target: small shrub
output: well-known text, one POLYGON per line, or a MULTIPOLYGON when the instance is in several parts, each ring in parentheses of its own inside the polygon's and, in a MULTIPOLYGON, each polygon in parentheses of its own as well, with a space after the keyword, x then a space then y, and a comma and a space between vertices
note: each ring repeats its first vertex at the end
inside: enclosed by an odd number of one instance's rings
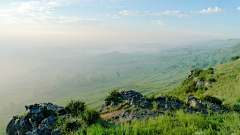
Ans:
POLYGON ((234 61, 240 58, 240 56, 235 56, 230 58, 232 59, 230 60, 234 61))
POLYGON ((205 81, 206 79, 206 77, 204 76, 200 76, 197 78, 201 81, 205 81))
POLYGON ((92 110, 88 109, 85 109, 83 114, 79 114, 81 115, 79 116, 84 124, 86 126, 96 123, 100 117, 100 113, 96 111, 91 109, 92 110))
POLYGON ((206 70, 204 71, 208 74, 213 74, 214 72, 213 71, 214 69, 210 67, 211 68, 209 68, 206 70))
POLYGON ((114 100, 119 103, 123 101, 119 98, 118 98, 120 95, 120 93, 115 89, 113 90, 110 92, 109 91, 109 95, 106 97, 105 101, 107 101, 112 102, 110 101, 114 100))
POLYGON ((240 104, 234 104, 232 108, 233 111, 240 111, 240 104))
POLYGON ((196 70, 195 71, 193 74, 193 78, 196 77, 197 77, 201 74, 199 73, 202 73, 204 70, 197 68, 192 70, 196 70))
POLYGON ((156 94, 154 93, 155 94, 151 94, 148 99, 149 101, 153 102, 156 98, 156 94))
POLYGON ((71 114, 75 116, 79 114, 80 113, 82 113, 85 109, 86 107, 85 102, 78 100, 72 100, 71 98, 71 100, 64 108, 68 114, 71 114))
POLYGON ((61 128, 61 133, 68 134, 68 133, 77 129, 81 127, 81 123, 80 120, 79 120, 76 118, 71 117, 64 120, 61 116, 59 117, 58 118, 57 122, 53 127, 53 129, 59 127, 61 128))
POLYGON ((210 95, 203 95, 205 96, 201 96, 200 99, 201 101, 210 102, 216 104, 220 106, 222 105, 222 101, 219 99, 210 95))
POLYGON ((197 82, 192 81, 190 82, 186 85, 183 87, 183 90, 186 92, 184 93, 189 93, 194 92, 198 89, 196 89, 196 84, 197 82))
POLYGON ((207 77, 206 82, 210 82, 211 83, 217 81, 215 79, 211 77, 212 78, 208 78, 207 77))

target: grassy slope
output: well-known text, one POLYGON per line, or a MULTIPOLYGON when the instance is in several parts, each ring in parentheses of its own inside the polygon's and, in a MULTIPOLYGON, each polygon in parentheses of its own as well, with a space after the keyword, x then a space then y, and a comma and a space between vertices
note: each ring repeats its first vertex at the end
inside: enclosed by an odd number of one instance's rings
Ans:
MULTIPOLYGON (((197 97, 199 97, 198 98, 203 95, 207 95, 208 94, 216 97, 222 100, 224 105, 230 105, 230 106, 237 103, 237 101, 240 97, 240 91, 239 93, 240 84, 239 86, 240 80, 239 81, 240 75, 240 60, 236 60, 238 61, 234 61, 214 67, 214 74, 212 75, 208 75, 207 78, 213 77, 216 81, 215 83, 214 81, 212 87, 208 88, 204 93, 194 92, 190 94, 197 97)), ((166 94, 170 94, 178 97, 183 100, 185 100, 186 96, 183 96, 185 92, 185 91, 180 89, 181 86, 182 88, 182 85, 180 85, 176 88, 175 88, 166 94)))
MULTIPOLYGON (((20 95, 23 93, 25 93, 24 96, 19 96, 18 98, 12 98, 15 105, 14 109, 17 111, 12 110, 8 111, 4 110, 6 117, 0 116, 2 120, 0 125, 1 129, 5 129, 6 125, 11 117, 15 115, 23 113, 24 109, 24 105, 35 102, 52 102, 59 105, 65 105, 70 98, 75 99, 80 99, 86 102, 91 108, 95 108, 100 106, 103 104, 103 100, 108 94, 108 92, 114 88, 119 88, 119 90, 128 90, 130 89, 138 91, 145 95, 149 95, 152 93, 162 93, 168 90, 172 89, 180 84, 180 82, 184 80, 190 68, 194 65, 195 67, 204 68, 217 65, 221 63, 229 62, 231 56, 235 56, 240 54, 240 44, 230 48, 225 48, 204 52, 191 53, 187 52, 180 53, 164 54, 147 55, 135 56, 129 60, 128 59, 133 56, 127 56, 123 59, 117 61, 115 60, 119 58, 110 57, 111 61, 98 66, 98 72, 103 72, 106 77, 106 81, 101 83, 94 83, 90 85, 86 86, 61 85, 61 82, 58 83, 47 80, 46 84, 50 86, 49 87, 41 85, 41 89, 45 89, 45 92, 37 94, 42 96, 38 96, 33 100, 25 101, 27 99, 21 99, 22 97, 26 98, 27 94, 30 98, 34 93, 29 92, 23 92, 26 91, 25 85, 19 93, 12 93, 20 95), (117 78, 116 74, 117 71, 119 71, 121 75, 117 78), (111 70, 114 66, 119 68, 112 70, 108 71, 108 67, 111 70), (19 101, 23 101, 25 102, 20 103, 19 101)), ((223 103, 232 102, 230 99, 223 103)), ((73 79, 79 79, 76 77, 72 76, 73 79)), ((6 98, 5 96, 0 98, 6 98)))
MULTIPOLYGON (((108 127, 100 122, 85 129, 88 134, 124 134, 208 134, 240 134, 239 130, 240 114, 232 112, 227 114, 219 115, 208 115, 208 116, 197 114, 186 114, 181 111, 173 112, 174 118, 170 115, 162 116, 155 117, 148 120, 149 121, 137 122, 135 121, 130 124, 126 123, 122 123, 121 127, 108 125, 108 127)), ((198 92, 190 93, 194 96, 199 96, 207 94, 210 94, 223 100, 224 105, 232 105, 238 102, 237 100, 240 96, 239 87, 240 79, 240 59, 235 61, 234 61, 214 67, 214 74, 210 74, 206 76, 207 78, 212 77, 216 79, 216 82, 214 82, 212 87, 210 88, 204 93, 199 94, 198 92)), ((167 93, 180 97, 184 100, 186 97, 182 96, 184 92, 180 88, 180 86, 167 93)), ((82 134, 83 130, 79 130, 75 132, 72 132, 72 134, 82 134)))
MULTIPOLYGON (((114 134, 119 135, 125 134, 126 135, 150 135, 154 134, 173 135, 199 134, 210 135, 217 134, 221 135, 232 134, 240 134, 239 128, 240 126, 239 121, 240 123, 240 115, 237 113, 226 114, 213 116, 204 116, 196 114, 186 114, 181 111, 176 111, 178 112, 171 114, 175 116, 173 117, 170 115, 166 114, 166 116, 160 116, 153 118, 148 119, 150 120, 139 122, 133 120, 131 124, 127 123, 124 123, 120 126, 115 126, 106 124, 103 122, 98 122, 98 123, 86 128, 85 131, 88 135, 110 135, 114 134)), ((69 133, 75 135, 82 135, 83 133, 81 128, 80 130, 69 133)))

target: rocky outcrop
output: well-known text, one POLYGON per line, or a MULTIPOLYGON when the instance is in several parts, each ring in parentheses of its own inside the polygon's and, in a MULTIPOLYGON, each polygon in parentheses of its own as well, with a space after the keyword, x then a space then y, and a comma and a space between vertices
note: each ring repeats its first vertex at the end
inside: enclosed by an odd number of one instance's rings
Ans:
POLYGON ((205 85, 206 84, 202 81, 198 81, 196 85, 196 88, 200 87, 205 85))
POLYGON ((191 70, 188 75, 188 78, 191 78, 193 75, 195 71, 196 70, 191 70))
POLYGON ((198 99, 194 97, 187 97, 186 102, 187 103, 189 103, 189 107, 199 108, 199 110, 202 106, 202 104, 198 102, 198 99))
POLYGON ((54 105, 51 103, 43 103, 41 104, 36 104, 28 106, 25 106, 27 114, 26 116, 21 116, 23 117, 18 116, 14 116, 7 126, 6 130, 6 134, 9 135, 49 135, 53 134, 56 135, 60 134, 61 129, 55 130, 52 129, 52 128, 57 121, 58 120, 57 115, 57 114, 62 115, 64 115, 61 117, 66 118, 70 116, 66 115, 65 114, 64 116, 65 112, 64 108, 56 105, 54 105))
POLYGON ((141 100, 143 96, 142 95, 142 94, 135 91, 130 90, 128 91, 121 91, 120 93, 120 97, 124 100, 132 99, 132 98, 137 100, 141 100))
POLYGON ((206 82, 205 85, 205 87, 209 88, 212 84, 210 82, 206 82))

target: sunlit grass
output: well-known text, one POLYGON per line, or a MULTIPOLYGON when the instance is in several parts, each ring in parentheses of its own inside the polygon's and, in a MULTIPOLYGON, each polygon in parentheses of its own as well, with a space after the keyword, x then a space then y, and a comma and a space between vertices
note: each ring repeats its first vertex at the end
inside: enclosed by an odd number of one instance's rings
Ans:
POLYGON ((236 113, 219 115, 213 116, 207 116, 199 114, 186 114, 180 110, 173 114, 174 116, 167 115, 163 116, 159 116, 154 118, 150 118, 149 120, 140 122, 136 121, 132 121, 132 123, 124 123, 120 126, 109 125, 104 127, 104 126, 101 122, 91 126, 85 129, 80 129, 75 132, 71 132, 71 134, 83 134, 83 131, 89 135, 98 135, 96 134, 105 135, 113 135, 111 134, 120 135, 124 134, 127 135, 137 135, 141 134, 142 135, 159 134, 170 135, 174 134, 178 135, 189 134, 196 134, 200 133, 208 135, 213 134, 229 134, 233 133, 238 134, 240 133, 240 115, 236 113))

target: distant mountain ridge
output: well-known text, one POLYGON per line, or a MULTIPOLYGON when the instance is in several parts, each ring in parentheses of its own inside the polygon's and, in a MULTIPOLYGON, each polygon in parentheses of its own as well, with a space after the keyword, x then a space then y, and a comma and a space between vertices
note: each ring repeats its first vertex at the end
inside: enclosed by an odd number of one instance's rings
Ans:
POLYGON ((189 45, 185 45, 170 49, 160 51, 163 53, 176 52, 180 53, 178 52, 199 52, 208 51, 220 48, 230 47, 236 44, 240 43, 240 38, 238 38, 236 39, 220 40, 214 40, 207 42, 199 44, 189 45))

